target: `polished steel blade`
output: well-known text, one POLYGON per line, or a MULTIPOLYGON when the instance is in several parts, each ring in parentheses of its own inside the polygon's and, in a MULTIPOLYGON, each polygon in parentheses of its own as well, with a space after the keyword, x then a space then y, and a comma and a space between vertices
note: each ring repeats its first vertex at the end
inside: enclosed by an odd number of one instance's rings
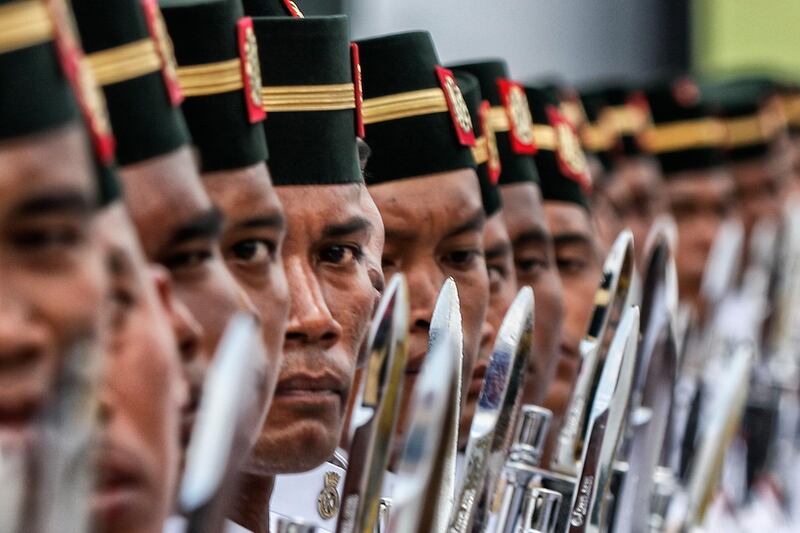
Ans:
POLYGON ((736 281, 737 275, 739 271, 744 243, 744 229, 742 223, 737 219, 728 219, 720 226, 709 254, 701 283, 701 294, 708 305, 717 305, 736 281))
POLYGON ((503 442, 495 443, 494 437, 499 428, 501 440, 507 436, 511 418, 516 402, 521 378, 524 372, 524 363, 529 355, 533 318, 533 290, 529 287, 524 287, 519 292, 506 314, 497 335, 473 418, 465 454, 465 462, 448 530, 453 533, 464 533, 470 529, 482 494, 492 452, 502 446, 503 442), (511 387, 513 398, 507 396, 511 387), (502 427, 497 426, 502 422, 502 427))
MULTIPOLYGON (((383 478, 389 462, 392 441, 400 409, 407 361, 409 329, 409 309, 408 292, 405 279, 401 277, 397 291, 397 295, 392 314, 392 323, 389 355, 387 359, 388 372, 380 394, 375 421, 376 425, 372 443, 365 459, 367 467, 364 488, 359 514, 359 522, 356 530, 362 533, 374 533, 378 524, 383 478)), ((369 373, 365 400, 371 395, 369 373)), ((350 455, 350 463, 359 459, 350 455)))
POLYGON ((420 523, 427 488, 431 483, 434 465, 445 434, 445 420, 451 398, 456 360, 453 356, 451 347, 453 343, 446 331, 429 351, 420 373, 410 404, 410 423, 404 448, 397 467, 389 530, 393 533, 413 533, 426 530, 420 523))
POLYGON ((610 347, 590 413, 590 427, 572 502, 570 518, 570 532, 599 531, 606 519, 606 506, 614 458, 627 418, 634 375, 639 326, 639 311, 637 307, 630 307, 625 312, 610 347))
POLYGON ((267 360, 258 321, 250 314, 240 313, 232 317, 218 346, 204 383, 199 410, 186 456, 186 466, 179 490, 179 510, 186 519, 186 531, 192 533, 219 531, 229 502, 237 481, 239 468, 248 454, 254 440, 253 428, 262 428, 269 404, 260 402, 267 378, 267 360))
POLYGON ((459 300, 455 282, 450 277, 441 288, 432 316, 429 337, 429 352, 438 346, 441 341, 448 349, 454 362, 442 440, 437 451, 431 475, 431 482, 427 488, 421 517, 422 531, 440 532, 446 529, 455 498, 455 465, 458 447, 458 438, 461 403, 463 353, 463 338, 459 300))
POLYGON ((375 440, 377 412, 390 378, 391 352, 394 346, 396 318, 395 313, 405 313, 406 330, 408 309, 404 277, 400 274, 392 277, 386 287, 375 313, 368 335, 368 356, 355 402, 353 419, 354 427, 349 456, 348 469, 341 497, 342 505, 337 524, 337 531, 341 533, 355 531, 363 497, 369 468, 368 462, 375 440), (404 300, 399 302, 402 291, 404 300))
POLYGON ((611 249, 604 264, 600 285, 595 295, 595 305, 588 331, 580 346, 582 361, 574 389, 560 430, 556 448, 551 464, 551 469, 562 474, 576 475, 579 467, 578 462, 583 451, 584 439, 588 429, 588 415, 610 343, 613 337, 628 298, 628 294, 634 271, 633 237, 630 231, 626 230, 619 235, 611 249))
POLYGON ((706 509, 712 498, 718 481, 726 451, 736 432, 743 413, 747 397, 754 354, 753 345, 742 343, 733 352, 728 369, 718 382, 719 390, 715 391, 709 419, 702 429, 698 451, 693 459, 688 478, 687 489, 689 507, 685 525, 702 525, 706 509))

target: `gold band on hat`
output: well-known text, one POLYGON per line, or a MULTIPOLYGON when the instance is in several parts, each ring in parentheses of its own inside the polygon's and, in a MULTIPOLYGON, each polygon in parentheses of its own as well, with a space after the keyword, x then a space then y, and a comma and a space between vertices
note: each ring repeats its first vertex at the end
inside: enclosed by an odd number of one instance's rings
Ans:
POLYGON ((601 121, 608 120, 612 127, 618 134, 625 135, 636 135, 644 130, 648 121, 648 113, 644 110, 638 107, 630 105, 622 105, 620 106, 611 106, 605 109, 601 121))
POLYGON ((187 97, 201 96, 225 93, 240 90, 244 87, 241 61, 239 57, 229 60, 201 65, 181 66, 177 67, 177 73, 182 92, 187 97))
POLYGON ((704 119, 680 121, 651 127, 643 132, 641 139, 644 147, 651 153, 660 153, 699 148, 722 147, 727 140, 727 129, 721 120, 713 118, 704 118, 704 119))
POLYGON ((614 146, 617 137, 616 133, 608 128, 603 127, 602 125, 586 123, 580 129, 580 138, 583 145, 588 151, 595 152, 602 152, 610 150, 614 146))
POLYGON ((441 88, 431 88, 365 99, 363 105, 363 114, 364 124, 371 124, 436 113, 448 112, 449 109, 445 95, 441 88))
POLYGON ((558 147, 558 136, 556 130, 552 126, 541 124, 533 124, 533 130, 534 142, 538 150, 539 149, 551 151, 556 151, 558 147))
POLYGON ((506 108, 502 106, 492 106, 489 111, 488 120, 491 129, 496 132, 506 132, 510 131, 511 125, 506 108))
POLYGON ((489 151, 488 140, 486 136, 480 136, 475 138, 475 145, 471 147, 472 152, 474 160, 477 165, 483 164, 488 162, 489 158, 489 151))
POLYGON ((795 95, 785 96, 781 97, 781 103, 788 123, 794 127, 800 126, 800 95, 796 94, 795 95))
POLYGON ((54 34, 53 21, 45 4, 40 0, 22 0, 0 6, 0 53, 6 53, 40 44, 52 40, 54 34))
POLYGON ((756 114, 748 116, 726 119, 725 123, 728 131, 727 146, 731 148, 736 148, 751 145, 767 143, 782 129, 786 126, 787 122, 783 109, 776 100, 775 105, 769 105, 756 114))
POLYGON ((148 37, 137 41, 89 54, 87 58, 98 84, 104 86, 137 78, 158 71, 162 68, 162 62, 152 39, 148 37))
POLYGON ((261 92, 262 103, 265 111, 271 112, 333 111, 338 110, 355 109, 356 104, 354 83, 319 85, 282 86, 263 86, 261 92))

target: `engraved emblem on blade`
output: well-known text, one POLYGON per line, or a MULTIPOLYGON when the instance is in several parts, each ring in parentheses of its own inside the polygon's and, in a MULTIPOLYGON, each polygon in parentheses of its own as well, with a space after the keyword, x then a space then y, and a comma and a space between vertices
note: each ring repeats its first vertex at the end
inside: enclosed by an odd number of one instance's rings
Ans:
POLYGON ((317 498, 317 509, 320 516, 324 519, 330 519, 334 517, 338 511, 340 502, 340 498, 337 490, 337 486, 340 479, 340 475, 334 472, 326 472, 324 479, 324 486, 317 498))

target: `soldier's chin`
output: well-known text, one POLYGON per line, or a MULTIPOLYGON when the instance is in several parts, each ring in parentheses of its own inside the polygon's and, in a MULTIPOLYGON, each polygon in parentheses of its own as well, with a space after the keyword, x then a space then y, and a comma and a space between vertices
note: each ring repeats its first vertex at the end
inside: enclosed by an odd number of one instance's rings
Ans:
POLYGON ((253 447, 249 458, 242 467, 243 471, 251 475, 268 476, 305 472, 314 469, 332 457, 338 443, 339 428, 316 423, 298 422, 285 425, 276 423, 270 427, 268 418, 267 424, 253 447))

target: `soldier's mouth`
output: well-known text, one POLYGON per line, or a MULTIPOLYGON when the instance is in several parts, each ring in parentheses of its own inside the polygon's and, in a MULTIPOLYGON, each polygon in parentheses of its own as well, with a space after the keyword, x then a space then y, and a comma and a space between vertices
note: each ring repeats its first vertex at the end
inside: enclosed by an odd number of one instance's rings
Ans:
POLYGON ((95 519, 100 524, 106 526, 113 526, 122 520, 144 511, 145 489, 146 485, 142 476, 143 469, 135 456, 118 447, 107 444, 100 444, 99 456, 97 462, 97 475, 93 497, 92 507, 95 519))

